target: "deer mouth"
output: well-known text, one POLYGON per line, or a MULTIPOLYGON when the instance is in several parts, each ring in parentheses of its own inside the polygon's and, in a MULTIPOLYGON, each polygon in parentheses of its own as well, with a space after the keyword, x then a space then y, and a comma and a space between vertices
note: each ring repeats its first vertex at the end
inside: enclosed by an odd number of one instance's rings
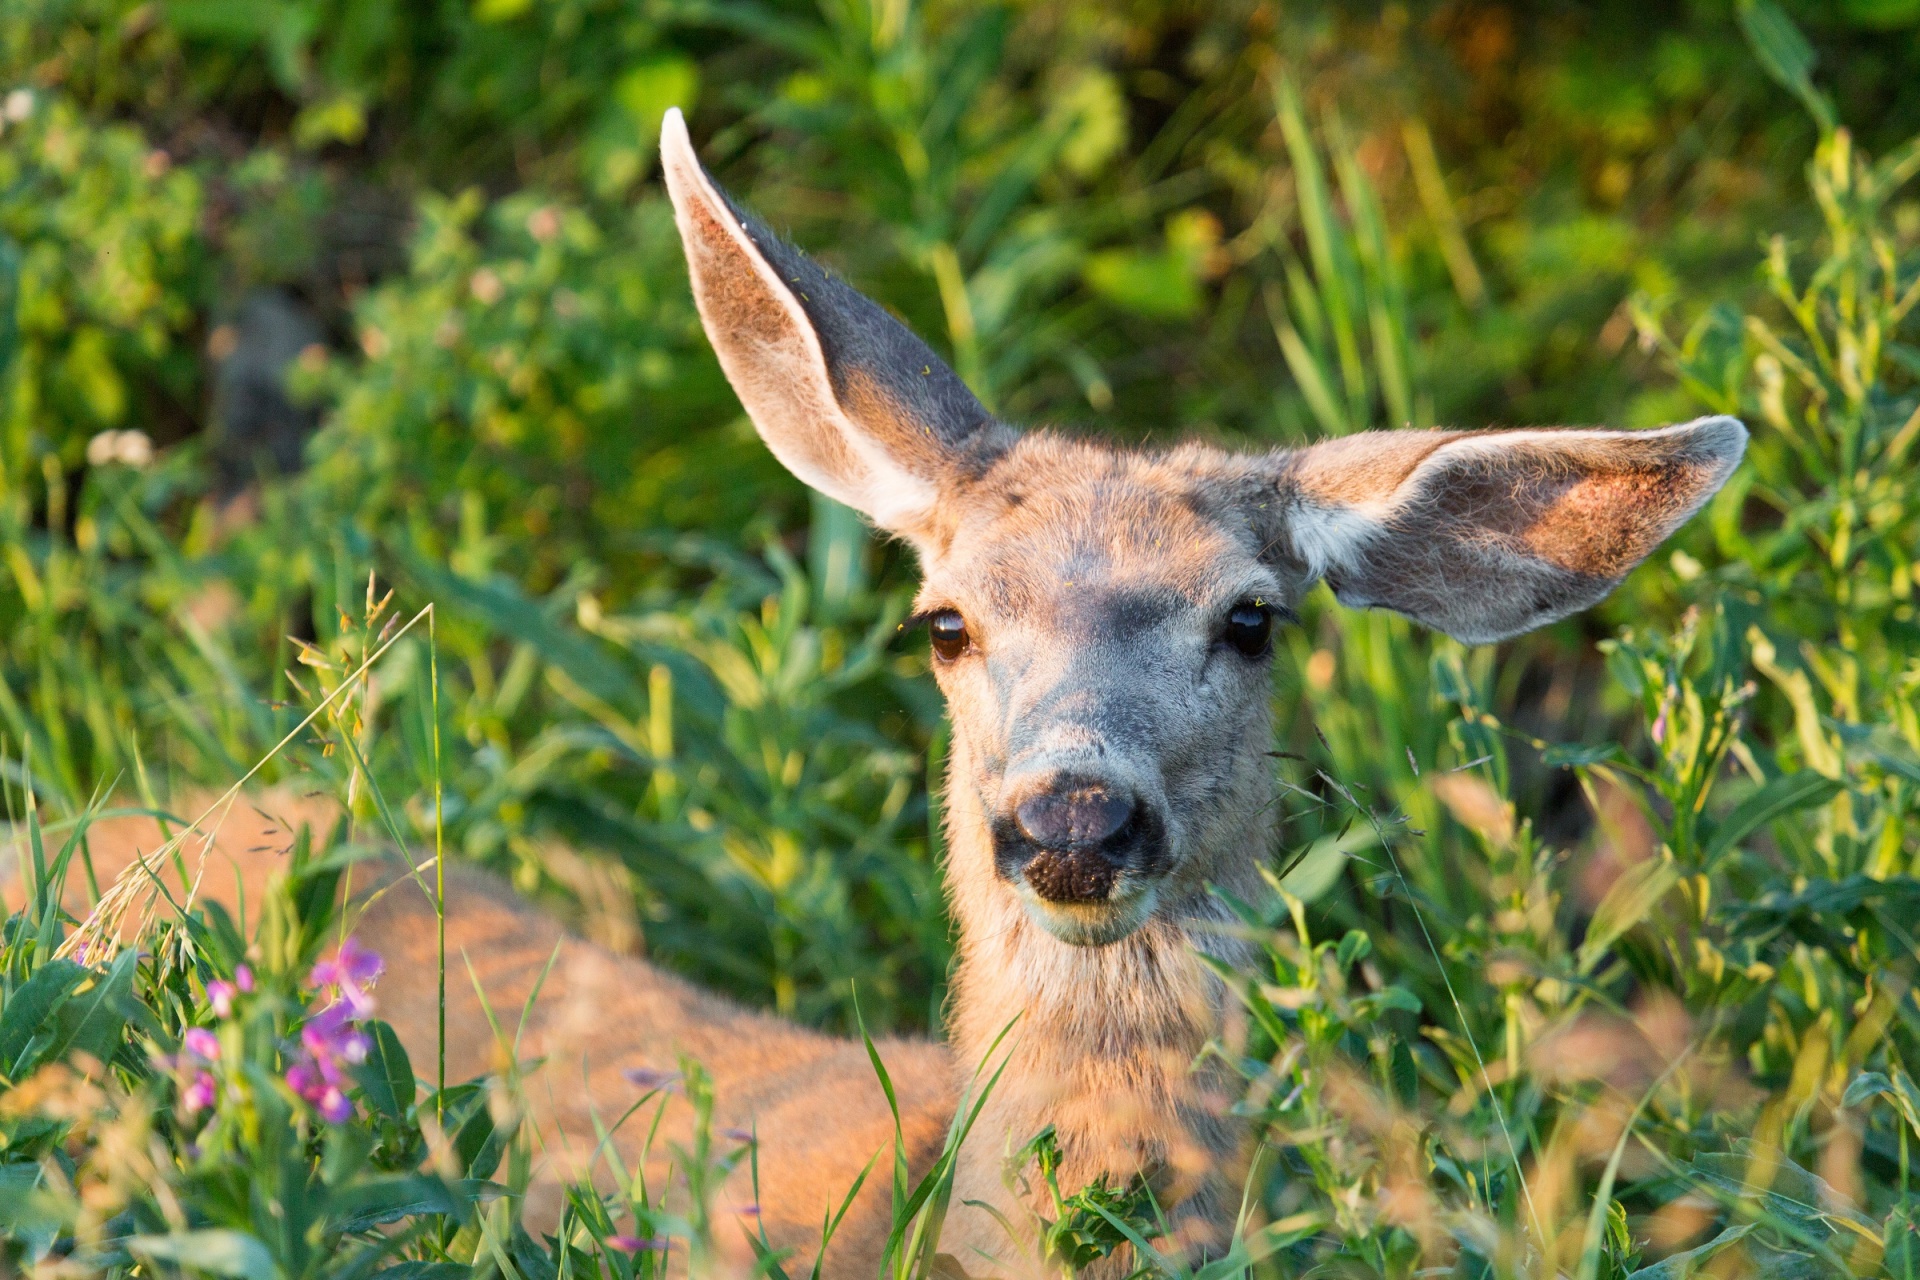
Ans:
POLYGON ((1055 939, 1072 946, 1099 947, 1120 941, 1138 930, 1151 915, 1157 899, 1157 884, 1130 877, 1114 879, 1106 896, 1098 898, 1049 899, 1029 880, 1018 883, 1017 892, 1026 915, 1055 939))

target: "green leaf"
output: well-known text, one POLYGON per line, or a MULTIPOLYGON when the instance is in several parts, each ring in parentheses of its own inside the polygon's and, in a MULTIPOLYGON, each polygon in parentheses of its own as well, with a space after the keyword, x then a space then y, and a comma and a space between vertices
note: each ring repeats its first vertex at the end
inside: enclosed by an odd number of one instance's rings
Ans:
POLYGON ((1368 955, 1372 949, 1371 937, 1359 930, 1349 930, 1339 943, 1336 954, 1337 963, 1342 970, 1368 955))
POLYGON ((1754 1145, 1742 1140, 1732 1152, 1700 1154, 1690 1163, 1694 1178, 1726 1199, 1747 1204, 1756 1212, 1795 1229, 1811 1240, 1823 1240, 1844 1228, 1849 1237, 1878 1238, 1878 1224, 1845 1205, 1845 1199, 1821 1178, 1782 1155, 1763 1156, 1754 1145), (1757 1167, 1767 1171, 1767 1185, 1763 1188, 1750 1184, 1749 1178, 1757 1167))
POLYGON ((1314 842, 1286 871, 1281 883, 1287 892, 1307 903, 1315 902, 1337 884, 1349 858, 1378 842, 1379 832, 1371 823, 1356 823, 1338 835, 1324 836, 1314 842))
POLYGON ((62 1230, 67 1226, 70 1202, 43 1186, 43 1171, 37 1163, 11 1163, 0 1166, 0 1236, 24 1246, 28 1259, 37 1262, 45 1257, 62 1230))
POLYGON ((1687 1280, 1699 1274, 1713 1258, 1754 1231, 1756 1225, 1749 1223, 1727 1229, 1711 1240, 1691 1250, 1672 1255, 1658 1263, 1632 1272, 1626 1280, 1687 1280))
POLYGON ((416 1174, 372 1178, 356 1182, 336 1199, 332 1207, 337 1217, 334 1229, 350 1235, 407 1218, 430 1214, 464 1217, 466 1207, 452 1189, 438 1178, 416 1174))
POLYGON ((1810 770, 1800 770, 1771 780, 1749 796, 1717 825, 1707 844, 1704 857, 1710 867, 1741 841, 1774 820, 1793 812, 1825 803, 1843 788, 1840 782, 1810 770))
POLYGON ((277 1280, 278 1270, 266 1246, 252 1234, 228 1229, 208 1229, 168 1235, 134 1236, 127 1241, 127 1248, 136 1255, 153 1261, 172 1263, 180 1267, 248 1280, 277 1280))
POLYGON ((1542 755, 1543 763, 1550 767, 1586 767, 1621 760, 1621 751, 1617 744, 1557 744, 1547 748, 1542 755))
POLYGON ((1772 78, 1798 96, 1825 132, 1833 132, 1838 123, 1832 104, 1812 83, 1811 73, 1818 57, 1790 18, 1771 0, 1742 0, 1738 15, 1740 24, 1762 66, 1772 78))
POLYGON ((18 289, 20 254, 14 241, 0 234, 0 373, 4 373, 8 366, 17 342, 18 289))
POLYGON ((1891 1078, 1878 1072, 1864 1072, 1851 1083, 1843 1097, 1843 1106, 1852 1107, 1877 1096, 1887 1097, 1916 1135, 1920 1135, 1920 1087, 1902 1070, 1894 1068, 1891 1078))
POLYGON ((89 974, 85 968, 69 960, 55 959, 41 966, 9 997, 0 1012, 0 1070, 5 1070, 9 1078, 17 1080, 23 1070, 30 1069, 31 1064, 23 1061, 23 1055, 35 1038, 42 1034, 55 1011, 89 974))
POLYGON ((400 1123, 405 1123, 416 1094, 416 1081, 406 1050, 389 1024, 383 1021, 374 1021, 369 1028, 372 1045, 367 1058, 355 1068, 355 1078, 370 1106, 387 1118, 400 1123))
POLYGON ((1120 308, 1150 318, 1170 320, 1189 318, 1199 311, 1203 300, 1189 257, 1172 249, 1153 252, 1117 248, 1090 255, 1083 269, 1083 278, 1093 291, 1120 308))
POLYGON ((1390 1077, 1395 1095, 1404 1106, 1412 1107, 1417 1104, 1419 1097, 1419 1079, 1418 1068, 1410 1046, 1403 1040, 1395 1040, 1392 1049, 1390 1063, 1390 1077))
POLYGON ((1678 882, 1681 872, 1672 859, 1661 856, 1646 859, 1625 871, 1608 891, 1596 908, 1577 956, 1578 970, 1583 973, 1590 972, 1616 940, 1642 921, 1678 882))
POLYGON ((1890 1081, 1883 1074, 1876 1072, 1864 1072, 1850 1083, 1842 1098, 1842 1106, 1852 1107, 1867 1099, 1880 1094, 1892 1094, 1893 1090, 1890 1081))
POLYGON ((55 1017, 53 1034, 42 1056, 48 1059, 60 1058, 75 1052, 84 1052, 103 1064, 109 1062, 119 1046, 129 1007, 138 1003, 133 993, 133 984, 139 956, 136 949, 127 949, 119 955, 104 975, 97 975, 94 985, 62 1004, 55 1017))

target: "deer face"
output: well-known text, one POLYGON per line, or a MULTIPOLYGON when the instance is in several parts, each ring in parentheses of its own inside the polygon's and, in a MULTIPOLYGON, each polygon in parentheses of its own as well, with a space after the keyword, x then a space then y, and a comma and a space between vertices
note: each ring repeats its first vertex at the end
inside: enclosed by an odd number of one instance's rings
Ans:
POLYGON ((1015 900, 1031 919, 1065 942, 1096 945, 1124 936, 1150 917, 1163 898, 1184 899, 1231 873, 1224 858, 1250 864, 1268 850, 1244 826, 1267 787, 1269 677, 1274 631, 1287 622, 1302 576, 1241 513, 1220 484, 1230 460, 1191 452, 1171 458, 1125 453, 1044 434, 1016 441, 986 472, 953 494, 940 535, 923 553, 924 584, 915 605, 929 633, 933 667, 953 715, 954 743, 948 804, 976 817, 987 836, 986 856, 956 844, 955 856, 984 864, 952 870, 1015 900))
POLYGON ((1210 882, 1244 883, 1266 848, 1271 636, 1312 581, 1324 577, 1344 604, 1392 608, 1473 643, 1501 639, 1595 603, 1722 484, 1744 449, 1745 429, 1724 417, 1651 431, 1372 432, 1306 448, 1240 456, 1196 445, 1152 454, 998 424, 940 359, 887 313, 755 223, 701 171, 677 111, 667 115, 661 155, 703 321, 723 367, 768 447, 799 478, 916 547, 925 577, 918 603, 955 728, 948 805, 976 840, 957 841, 950 876, 965 919, 985 901, 1016 909, 1062 943, 1096 947, 1122 939, 1159 915, 1188 911, 1210 882))

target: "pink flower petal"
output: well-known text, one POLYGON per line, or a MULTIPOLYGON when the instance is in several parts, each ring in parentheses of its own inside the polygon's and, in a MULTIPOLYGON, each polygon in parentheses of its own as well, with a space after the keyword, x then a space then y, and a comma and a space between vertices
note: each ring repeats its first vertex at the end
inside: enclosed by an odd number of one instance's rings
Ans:
POLYGON ((213 1106, 217 1096, 217 1086, 213 1077, 205 1072, 200 1072, 181 1094, 181 1107, 190 1116, 213 1106))
POLYGON ((670 1242, 664 1238, 642 1238, 630 1235, 616 1235, 607 1238, 605 1242, 608 1247, 625 1253, 652 1252, 667 1252, 670 1242))

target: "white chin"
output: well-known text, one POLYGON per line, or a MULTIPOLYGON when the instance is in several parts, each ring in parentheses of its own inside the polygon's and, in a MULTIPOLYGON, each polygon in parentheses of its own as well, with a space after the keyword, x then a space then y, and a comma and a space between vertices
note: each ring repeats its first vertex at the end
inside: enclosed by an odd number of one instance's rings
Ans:
POLYGON ((1104 946, 1123 939, 1139 928, 1150 916, 1157 897, 1156 886, 1116 887, 1115 894, 1105 901, 1079 904, 1052 902, 1041 898, 1023 883, 1018 890, 1023 908, 1033 921, 1063 943, 1085 947, 1104 946))

